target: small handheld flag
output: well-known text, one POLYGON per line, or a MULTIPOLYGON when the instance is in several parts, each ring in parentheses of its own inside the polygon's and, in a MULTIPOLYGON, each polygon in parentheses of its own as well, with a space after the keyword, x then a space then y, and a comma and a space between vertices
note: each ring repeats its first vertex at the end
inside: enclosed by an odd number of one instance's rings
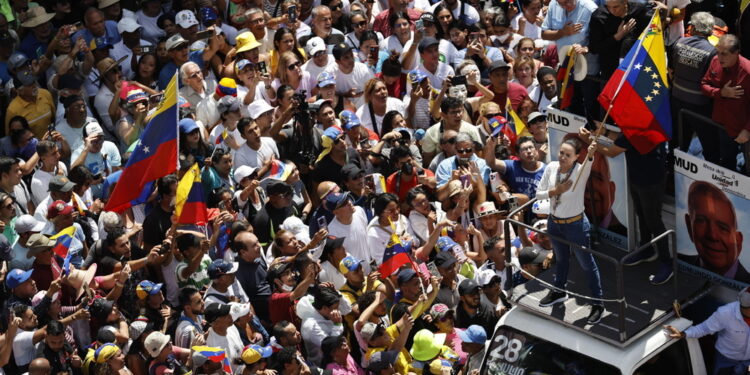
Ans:
POLYGON ((205 225, 208 216, 203 187, 201 183, 201 175, 198 163, 195 163, 185 174, 177 186, 175 209, 175 214, 178 218, 178 223, 183 224, 188 224, 205 225))

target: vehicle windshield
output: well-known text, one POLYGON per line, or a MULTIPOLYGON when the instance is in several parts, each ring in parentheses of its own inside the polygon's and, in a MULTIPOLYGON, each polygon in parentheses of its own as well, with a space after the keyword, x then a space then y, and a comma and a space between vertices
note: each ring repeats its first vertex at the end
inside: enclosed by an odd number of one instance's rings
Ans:
POLYGON ((612 366, 528 334, 509 327, 499 327, 496 332, 490 344, 487 355, 482 366, 481 374, 494 375, 620 375, 619 370, 612 366))

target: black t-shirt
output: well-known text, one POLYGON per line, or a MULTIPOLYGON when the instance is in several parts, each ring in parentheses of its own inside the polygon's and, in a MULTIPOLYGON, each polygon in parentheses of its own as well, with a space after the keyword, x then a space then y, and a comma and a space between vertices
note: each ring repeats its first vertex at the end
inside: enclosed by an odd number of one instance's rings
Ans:
POLYGON ((666 153, 662 143, 646 154, 642 154, 636 150, 622 133, 613 143, 617 146, 626 149, 625 153, 628 173, 630 183, 643 186, 655 185, 663 181, 666 175, 666 153))
MULTIPOLYGON (((316 164, 314 176, 314 181, 318 182, 327 181, 331 181, 336 183, 340 186, 344 186, 342 177, 340 172, 343 166, 335 162, 328 154, 316 164)), ((355 164, 361 168, 359 157, 355 149, 349 148, 347 150, 347 162, 355 164)))
POLYGON ((492 336, 496 324, 499 319, 493 310, 489 309, 486 305, 480 304, 476 314, 472 316, 464 309, 463 304, 460 302, 456 309, 455 328, 467 328, 471 325, 479 325, 483 327, 488 336, 492 336))
POLYGON ((293 216, 296 212, 293 206, 278 209, 269 203, 265 204, 263 208, 256 214, 252 221, 255 235, 257 236, 260 243, 264 246, 274 238, 279 229, 279 227, 287 217, 293 216))
POLYGON ((147 215, 143 223, 143 231, 144 229, 143 238, 145 247, 154 246, 160 244, 166 237, 166 233, 170 228, 172 224, 171 219, 172 212, 167 212, 162 209, 160 205, 157 205, 149 215, 147 215))

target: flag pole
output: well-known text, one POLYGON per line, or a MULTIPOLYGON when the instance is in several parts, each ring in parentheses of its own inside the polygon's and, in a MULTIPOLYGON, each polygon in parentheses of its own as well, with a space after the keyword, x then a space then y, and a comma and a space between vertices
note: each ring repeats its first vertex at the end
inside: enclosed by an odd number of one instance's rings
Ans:
MULTIPOLYGON (((601 134, 606 126, 606 121, 613 107, 614 102, 618 96, 620 91, 632 69, 638 53, 636 51, 633 55, 610 101, 608 108, 602 121, 602 125, 597 129, 593 137, 595 143, 601 134)), ((655 11, 648 25, 644 30, 640 38, 639 38, 636 46, 634 46, 634 50, 637 51, 641 48, 643 41, 646 37, 646 33, 651 26, 654 19, 659 13, 655 11)), ((571 189, 574 190, 578 183, 585 167, 588 162, 594 158, 586 156, 588 157, 582 162, 581 168, 571 189)))

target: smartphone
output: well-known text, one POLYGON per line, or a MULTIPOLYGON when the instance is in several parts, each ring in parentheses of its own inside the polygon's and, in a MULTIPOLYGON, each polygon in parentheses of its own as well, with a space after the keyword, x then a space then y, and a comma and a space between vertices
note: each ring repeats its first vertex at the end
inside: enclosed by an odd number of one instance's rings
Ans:
POLYGON ((208 29, 206 30, 200 31, 196 33, 196 40, 205 40, 210 39, 214 34, 215 36, 215 31, 212 29, 208 29))
POLYGON ((317 219, 317 224, 318 222, 319 229, 326 228, 327 228, 327 219, 323 216, 322 216, 317 219))
POLYGON ((155 52, 154 51, 154 47, 150 45, 143 45, 145 46, 141 46, 141 51, 143 54, 147 54, 155 52))
POLYGON ((163 94, 154 94, 156 95, 151 95, 149 98, 149 102, 152 104, 157 104, 162 100, 163 94))
POLYGON ((370 52, 369 50, 370 56, 374 56, 376 58, 378 57, 379 51, 379 46, 373 46, 375 47, 370 47, 370 52))
POLYGON ((297 17, 296 13, 296 9, 297 9, 296 5, 292 5, 288 7, 288 18, 290 23, 292 24, 296 22, 296 17, 297 17))
POLYGON ((170 248, 170 244, 167 242, 162 242, 162 245, 159 251, 157 252, 161 255, 163 255, 169 253, 171 249, 170 248))
POLYGON ((259 61, 257 65, 259 70, 262 74, 266 74, 267 72, 266 67, 266 63, 263 61, 259 61))
POLYGON ((466 76, 462 75, 459 75, 451 77, 451 84, 454 86, 462 85, 466 85, 467 83, 467 81, 466 76))
POLYGON ((56 127, 54 122, 52 122, 48 127, 48 132, 51 133, 55 131, 56 131, 56 127))
POLYGON ((468 259, 465 253, 464 247, 460 245, 453 247, 453 251, 456 258, 458 262, 462 263, 466 261, 468 259))
POLYGON ((370 174, 372 175, 366 175, 365 178, 365 182, 366 186, 370 188, 374 193, 375 189, 374 175, 370 174))
POLYGON ((421 168, 417 171, 418 176, 425 176, 425 170, 421 168))
POLYGON ((469 187, 471 183, 470 180, 470 176, 467 174, 463 175, 462 175, 459 177, 463 187, 466 188, 468 188, 469 187))
POLYGON ((420 18, 415 21, 415 27, 416 31, 423 31, 424 29, 424 24, 422 19, 420 18))
POLYGON ((429 262, 427 265, 427 267, 431 275, 437 277, 441 277, 441 276, 434 262, 429 262))
POLYGON ((470 33, 469 36, 469 42, 472 43, 479 40, 481 36, 481 34, 476 32, 474 33, 470 33))
POLYGON ((491 186, 492 192, 499 192, 501 184, 500 177, 498 172, 492 172, 489 177, 491 186))
POLYGON ((375 259, 371 259, 370 263, 369 264, 370 268, 370 272, 378 271, 378 267, 377 263, 375 259))

